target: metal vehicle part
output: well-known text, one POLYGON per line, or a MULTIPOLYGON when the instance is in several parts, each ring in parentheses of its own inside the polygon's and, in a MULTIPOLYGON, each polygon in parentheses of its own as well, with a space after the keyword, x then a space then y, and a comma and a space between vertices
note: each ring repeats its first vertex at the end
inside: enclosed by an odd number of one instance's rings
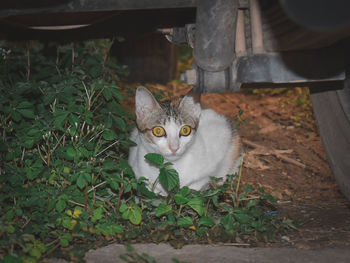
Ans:
POLYGON ((162 32, 174 43, 186 42, 193 46, 195 63, 194 68, 183 75, 182 79, 204 93, 229 90, 238 91, 243 84, 268 85, 307 83, 313 86, 315 91, 328 91, 311 95, 322 138, 333 172, 345 196, 350 200, 350 113, 349 70, 350 59, 347 55, 350 35, 350 19, 348 13, 350 1, 344 0, 321 0, 317 1, 293 0, 189 0, 103 0, 40 0, 35 2, 27 0, 1 0, 0 5, 0 39, 17 40, 39 39, 66 40, 112 37, 116 32, 128 38, 133 35, 140 35, 150 32, 162 32))

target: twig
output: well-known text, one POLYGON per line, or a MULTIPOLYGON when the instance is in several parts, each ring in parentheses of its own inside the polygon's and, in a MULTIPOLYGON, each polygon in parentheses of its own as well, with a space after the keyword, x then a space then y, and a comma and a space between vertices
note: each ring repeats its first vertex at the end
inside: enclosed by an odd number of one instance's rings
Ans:
POLYGON ((113 146, 120 141, 117 141, 119 140, 116 141, 107 147, 97 154, 96 154, 95 158, 96 157, 98 156, 105 151, 113 146))
MULTIPOLYGON (((52 154, 60 144, 61 140, 65 137, 65 134, 61 136, 61 137, 59 140, 55 133, 52 133, 56 139, 57 141, 56 145, 54 147, 51 151, 52 154)), ((68 128, 69 130, 71 126, 69 126, 68 128)))
POLYGON ((39 145, 37 146, 40 157, 42 159, 47 166, 47 163, 43 156, 42 155, 40 150, 39 145))
POLYGON ((306 168, 306 165, 297 161, 286 156, 280 155, 282 154, 275 153, 274 155, 278 158, 290 163, 295 165, 304 169, 306 168))
POLYGON ((87 97, 88 101, 88 105, 87 110, 90 110, 91 106, 91 98, 89 94, 86 86, 84 82, 82 80, 82 83, 84 87, 87 97))
POLYGON ((57 243, 56 245, 45 253, 47 255, 49 255, 60 246, 60 243, 57 243))
POLYGON ((252 246, 250 244, 246 243, 224 243, 220 245, 227 246, 252 246))
MULTIPOLYGON (((118 211, 119 211, 121 199, 122 196, 124 191, 124 187, 122 183, 121 185, 118 197, 116 206, 117 210, 118 211)), ((124 176, 124 170, 121 171, 121 176, 120 176, 123 180, 124 176)))
POLYGON ((103 130, 101 131, 91 138, 89 141, 90 142, 96 138, 105 131, 103 130))
POLYGON ((290 150, 271 150, 266 147, 260 145, 256 143, 250 141, 246 139, 244 139, 242 140, 244 144, 249 146, 255 149, 259 149, 256 151, 254 151, 254 154, 263 155, 273 155, 278 158, 288 163, 295 165, 304 169, 306 168, 306 165, 291 158, 283 155, 283 154, 293 152, 290 150))
POLYGON ((24 159, 25 149, 24 147, 22 151, 21 161, 23 162, 24 159))
POLYGON ((233 202, 237 208, 239 206, 239 202, 242 200, 239 199, 239 195, 238 193, 240 185, 241 177, 242 176, 243 164, 244 155, 243 154, 241 161, 239 172, 239 176, 237 181, 236 190, 234 194, 235 196, 235 200, 233 200, 233 202))
POLYGON ((72 200, 68 200, 68 202, 69 202, 76 205, 83 207, 85 207, 85 205, 83 204, 78 203, 72 200))
POLYGON ((85 197, 85 202, 84 207, 85 211, 87 211, 88 203, 88 183, 86 183, 85 190, 84 199, 85 197))
POLYGON ((56 239, 46 245, 48 247, 56 243, 61 239, 59 238, 56 239))
POLYGON ((23 225, 21 228, 22 229, 26 228, 24 227, 28 225, 28 224, 31 220, 31 218, 29 218, 23 225))
POLYGON ((117 210, 118 212, 120 207, 121 198, 123 194, 124 190, 123 184, 121 184, 120 192, 119 193, 116 206, 117 210))
POLYGON ((97 186, 92 186, 92 188, 87 192, 89 193, 97 188, 102 185, 108 182, 105 181, 103 182, 102 182, 96 185, 97 186))
POLYGON ((243 163, 244 156, 243 154, 241 161, 239 173, 239 175, 236 188, 236 193, 238 196, 238 192, 240 184, 240 180, 241 180, 243 163))

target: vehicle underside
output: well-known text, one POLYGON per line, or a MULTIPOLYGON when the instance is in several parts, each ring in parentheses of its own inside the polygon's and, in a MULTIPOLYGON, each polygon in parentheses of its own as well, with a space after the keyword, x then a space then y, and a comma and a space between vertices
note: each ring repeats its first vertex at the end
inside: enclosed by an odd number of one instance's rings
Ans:
POLYGON ((247 85, 258 87, 270 87, 306 85, 311 88, 314 109, 322 138, 332 170, 343 193, 350 201, 350 104, 349 51, 350 21, 348 14, 350 3, 346 1, 318 1, 312 4, 307 1, 297 0, 217 0, 176 0, 172 1, 150 0, 119 0, 115 1, 75 0, 60 0, 38 1, 21 0, 9 1, 0 2, 0 39, 15 41, 26 40, 60 41, 64 42, 97 38, 112 38, 116 35, 123 36, 127 43, 119 45, 116 52, 122 62, 128 63, 132 71, 143 71, 135 66, 141 60, 145 68, 150 68, 154 57, 163 61, 162 67, 147 71, 133 78, 139 81, 148 81, 158 75, 173 77, 169 70, 174 62, 174 44, 187 44, 193 47, 194 64, 192 69, 183 74, 181 78, 184 82, 191 84, 202 93, 221 92, 227 90, 238 91, 247 85), (151 45, 157 45, 152 50, 151 45))

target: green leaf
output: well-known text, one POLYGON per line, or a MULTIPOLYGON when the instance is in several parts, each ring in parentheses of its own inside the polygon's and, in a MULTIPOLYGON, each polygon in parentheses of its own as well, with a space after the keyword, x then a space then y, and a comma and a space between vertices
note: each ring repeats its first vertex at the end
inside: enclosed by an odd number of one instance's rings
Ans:
POLYGON ((211 227, 215 225, 215 223, 213 219, 209 217, 201 217, 199 220, 199 224, 204 226, 211 227))
POLYGON ((19 109, 18 112, 23 116, 27 118, 29 118, 34 119, 35 117, 34 111, 31 109, 19 109))
POLYGON ((66 152, 68 157, 72 159, 76 156, 76 151, 72 146, 68 146, 66 152))
POLYGON ((92 182, 92 178, 91 174, 87 173, 86 174, 85 172, 84 177, 86 181, 87 182, 91 183, 92 182))
POLYGON ((115 181, 111 181, 113 180, 109 181, 109 183, 110 187, 114 190, 119 190, 120 188, 119 183, 115 181))
POLYGON ((15 230, 16 230, 14 226, 10 225, 7 227, 7 232, 11 234, 15 232, 15 230))
POLYGON ((188 186, 184 186, 185 187, 182 187, 180 192, 185 198, 190 192, 190 190, 188 186))
POLYGON ((172 207, 171 206, 164 203, 160 203, 157 208, 156 212, 156 216, 159 217, 163 215, 165 215, 171 212, 172 211, 172 207))
POLYGON ((249 223, 250 221, 250 217, 246 214, 234 214, 235 219, 240 223, 249 223))
POLYGON ((119 211, 123 213, 125 211, 129 208, 128 207, 124 202, 123 205, 122 203, 119 209, 119 211))
POLYGON ((103 210, 100 206, 100 208, 95 209, 91 220, 93 223, 99 220, 103 217, 103 210))
POLYGON ((131 211, 129 218, 130 222, 136 225, 140 224, 140 223, 142 219, 142 211, 140 207, 136 205, 133 205, 131 211))
POLYGON ((249 192, 253 191, 253 189, 252 185, 244 185, 244 190, 245 192, 249 192))
POLYGON ((24 109, 33 107, 32 103, 31 103, 27 101, 22 101, 21 103, 17 105, 17 108, 20 109, 24 109))
POLYGON ((84 174, 80 174, 77 180, 77 184, 80 189, 84 188, 86 185, 86 179, 84 174))
POLYGON ((23 215, 23 210, 20 208, 16 208, 15 213, 16 211, 16 215, 21 216, 23 215))
POLYGON ((58 212, 62 212, 66 207, 66 201, 61 199, 56 203, 56 209, 58 212))
POLYGON ((196 229, 196 234, 201 237, 203 236, 203 235, 207 230, 207 228, 205 227, 198 227, 200 228, 196 229))
POLYGON ((116 124, 118 128, 119 128, 124 131, 126 128, 126 124, 124 120, 122 118, 112 115, 112 117, 116 124))
POLYGON ((112 119, 111 114, 108 114, 107 118, 105 122, 105 124, 106 128, 112 128, 112 119))
POLYGON ((168 169, 170 170, 163 168, 160 169, 159 180, 162 185, 166 190, 170 191, 175 188, 179 186, 179 176, 176 170, 172 169, 168 169))
POLYGON ((16 256, 14 255, 5 255, 2 262, 5 263, 22 263, 22 260, 16 256))
POLYGON ((111 89, 106 87, 103 91, 103 94, 106 100, 108 101, 112 99, 112 93, 111 89))
POLYGON ((265 199, 271 203, 276 203, 276 200, 271 196, 273 195, 268 194, 264 194, 263 193, 262 198, 265 199))
POLYGON ((220 222, 223 226, 227 232, 232 233, 234 230, 234 224, 233 219, 231 215, 231 214, 227 213, 229 214, 227 214, 221 218, 220 222))
POLYGON ((105 140, 110 141, 116 139, 117 136, 116 135, 114 131, 110 130, 105 130, 102 135, 105 140))
POLYGON ((123 97, 121 93, 115 88, 112 89, 113 94, 119 101, 123 100, 123 97))
POLYGON ((201 197, 197 197, 192 199, 186 204, 189 206, 198 213, 199 216, 202 216, 205 210, 203 202, 203 199, 201 197))
POLYGON ((8 220, 12 220, 14 216, 14 212, 12 209, 10 210, 5 214, 5 218, 8 220))
POLYGON ((60 245, 63 247, 67 247, 69 245, 69 241, 67 240, 68 239, 62 238, 60 240, 60 245))
POLYGON ((255 206, 259 204, 259 201, 255 199, 251 200, 250 200, 247 205, 247 207, 248 209, 255 206))
POLYGON ((191 218, 187 216, 180 218, 178 218, 177 223, 178 226, 183 227, 188 227, 194 224, 193 223, 193 222, 191 218))
POLYGON ((137 188, 140 193, 145 196, 151 199, 152 199, 156 198, 156 194, 153 192, 149 190, 148 189, 144 184, 139 184, 137 188))
POLYGON ((132 205, 127 207, 127 209, 123 212, 122 217, 125 219, 129 219, 130 222, 136 225, 140 224, 140 223, 142 219, 142 211, 140 207, 135 204, 132 205))
POLYGON ((54 126, 59 129, 63 129, 63 126, 69 114, 69 112, 67 111, 61 110, 57 110, 54 114, 55 119, 54 120, 54 126))
POLYGON ((176 193, 174 197, 176 204, 181 205, 182 205, 186 204, 189 200, 189 199, 185 197, 180 193, 176 193))
POLYGON ((93 78, 96 78, 102 75, 103 73, 103 69, 101 65, 97 65, 93 66, 90 70, 90 73, 93 78))
POLYGON ((161 166, 162 165, 164 161, 164 157, 162 155, 155 153, 149 153, 145 155, 145 159, 151 163, 157 165, 157 166, 161 166))
POLYGON ((109 223, 99 224, 96 225, 96 233, 101 233, 107 236, 108 235, 113 235, 117 233, 123 233, 123 229, 122 226, 117 225, 113 222, 109 223))
POLYGON ((64 218, 62 222, 62 226, 67 229, 71 229, 72 227, 72 219, 70 218, 64 218))
POLYGON ((30 255, 37 259, 39 259, 41 257, 41 253, 39 249, 38 248, 34 248, 30 250, 30 255))
POLYGON ((20 114, 18 112, 14 111, 11 112, 11 118, 12 116, 13 120, 18 121, 22 119, 20 114))

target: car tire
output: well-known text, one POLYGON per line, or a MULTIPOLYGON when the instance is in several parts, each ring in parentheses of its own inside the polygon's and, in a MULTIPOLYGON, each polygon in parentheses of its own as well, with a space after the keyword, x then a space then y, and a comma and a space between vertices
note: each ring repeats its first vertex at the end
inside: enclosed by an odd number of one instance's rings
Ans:
POLYGON ((323 145, 330 165, 335 178, 342 192, 350 202, 350 77, 348 73, 344 85, 344 89, 340 90, 321 92, 312 94, 311 97, 315 115, 323 145))

